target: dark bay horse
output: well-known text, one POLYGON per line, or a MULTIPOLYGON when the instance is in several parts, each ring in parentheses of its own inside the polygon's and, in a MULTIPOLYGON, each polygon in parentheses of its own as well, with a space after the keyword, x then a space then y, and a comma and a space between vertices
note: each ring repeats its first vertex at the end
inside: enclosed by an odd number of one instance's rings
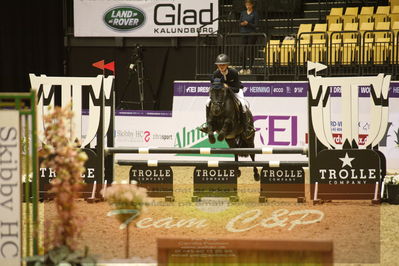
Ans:
MULTIPOLYGON (((218 135, 217 139, 220 141, 226 140, 230 148, 254 148, 254 134, 250 137, 245 138, 243 134, 244 130, 242 119, 248 119, 241 117, 245 115, 241 110, 240 104, 231 89, 214 83, 210 89, 210 96, 211 100, 208 112, 207 111, 208 137, 209 141, 213 144, 216 140, 214 134, 215 131, 218 135)), ((253 167, 254 175, 254 179, 259 182, 259 174, 257 168, 253 167)), ((253 118, 251 113, 248 109, 247 114, 248 116, 253 127, 253 118)), ((239 154, 235 156, 235 161, 238 161, 238 157, 247 157, 249 154, 239 154)), ((252 161, 255 161, 255 154, 250 155, 252 161)))

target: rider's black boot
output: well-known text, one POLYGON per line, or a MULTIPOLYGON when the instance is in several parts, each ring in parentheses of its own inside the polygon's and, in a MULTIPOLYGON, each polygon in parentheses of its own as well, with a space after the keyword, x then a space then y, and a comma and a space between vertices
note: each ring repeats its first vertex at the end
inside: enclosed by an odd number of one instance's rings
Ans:
POLYGON ((250 115, 249 117, 248 112, 244 112, 246 113, 243 113, 243 124, 244 130, 243 134, 244 138, 250 139, 248 138, 250 138, 254 135, 255 131, 255 130, 250 120, 250 115))

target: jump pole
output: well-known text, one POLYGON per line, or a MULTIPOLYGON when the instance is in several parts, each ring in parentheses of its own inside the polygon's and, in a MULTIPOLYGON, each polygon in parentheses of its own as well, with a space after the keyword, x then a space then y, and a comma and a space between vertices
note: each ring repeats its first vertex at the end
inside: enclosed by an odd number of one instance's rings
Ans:
POLYGON ((307 147, 273 147, 251 148, 164 148, 136 147, 131 148, 129 147, 117 147, 113 148, 105 148, 105 153, 108 154, 173 154, 204 154, 202 155, 211 154, 298 154, 307 155, 308 151, 307 147))
POLYGON ((250 161, 194 161, 166 160, 118 160, 117 164, 121 165, 140 166, 154 167, 167 166, 181 166, 204 167, 260 167, 267 166, 273 168, 288 166, 299 166, 306 167, 309 165, 308 161, 254 161, 256 162, 250 161))

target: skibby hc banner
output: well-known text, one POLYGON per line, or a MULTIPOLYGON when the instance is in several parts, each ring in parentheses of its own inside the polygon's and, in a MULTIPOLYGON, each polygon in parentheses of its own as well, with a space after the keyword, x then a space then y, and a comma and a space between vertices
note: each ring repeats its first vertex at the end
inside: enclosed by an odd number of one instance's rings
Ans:
POLYGON ((117 0, 113 1, 103 0, 74 0, 74 34, 78 37, 188 37, 197 36, 197 32, 206 33, 216 32, 218 29, 218 22, 214 21, 218 16, 218 0, 176 0, 172 1, 160 0, 117 0))

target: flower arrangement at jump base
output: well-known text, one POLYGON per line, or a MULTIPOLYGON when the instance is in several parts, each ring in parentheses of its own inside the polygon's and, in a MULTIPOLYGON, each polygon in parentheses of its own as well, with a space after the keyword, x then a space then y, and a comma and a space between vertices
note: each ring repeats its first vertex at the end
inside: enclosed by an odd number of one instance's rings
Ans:
POLYGON ((125 257, 129 259, 129 226, 131 222, 139 217, 141 213, 145 211, 146 205, 150 202, 147 193, 147 188, 139 187, 135 184, 118 184, 114 183, 112 186, 104 188, 102 192, 104 198, 108 203, 111 206, 112 210, 108 212, 107 216, 115 216, 121 224, 120 223, 119 229, 126 229, 125 248, 125 257))
POLYGON ((57 219, 45 225, 45 252, 44 256, 33 258, 35 265, 58 265, 62 263, 69 265, 95 265, 95 259, 88 256, 88 250, 86 246, 84 253, 77 250, 77 239, 80 235, 81 231, 81 219, 78 215, 76 210, 75 201, 78 197, 79 192, 83 186, 82 175, 85 171, 84 165, 87 159, 87 155, 79 149, 79 144, 71 139, 71 131, 67 121, 70 121, 73 115, 70 104, 63 108, 56 107, 44 116, 45 130, 45 144, 39 152, 39 156, 43 159, 42 167, 51 168, 56 172, 56 176, 51 181, 51 188, 49 192, 54 194, 54 202, 56 206, 57 215, 57 219))
POLYGON ((399 174, 395 174, 397 175, 389 175, 385 176, 384 181, 385 187, 386 185, 388 197, 387 198, 389 203, 394 204, 399 204, 399 174))

